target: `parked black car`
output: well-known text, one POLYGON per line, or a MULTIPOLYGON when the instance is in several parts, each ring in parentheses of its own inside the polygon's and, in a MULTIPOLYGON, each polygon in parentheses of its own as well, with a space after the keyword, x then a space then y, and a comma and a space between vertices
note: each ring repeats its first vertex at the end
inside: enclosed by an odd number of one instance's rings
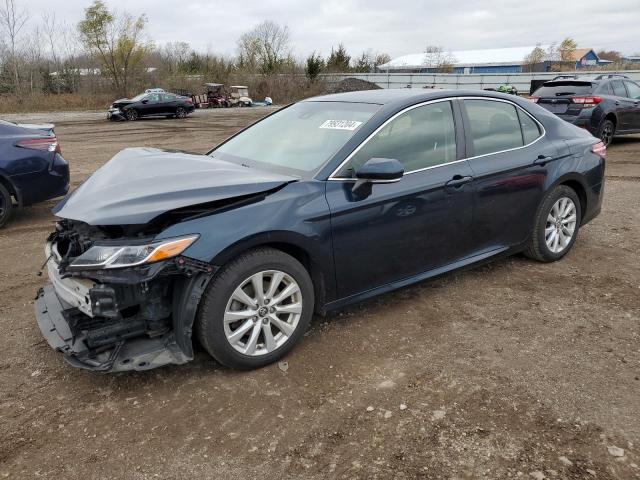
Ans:
POLYGON ((314 311, 321 313, 460 268, 521 251, 543 263, 561 259, 572 247, 580 228, 600 213, 606 147, 589 133, 567 123, 525 99, 491 92, 399 89, 345 93, 314 98, 285 107, 234 136, 203 156, 144 148, 124 149, 53 210, 60 219, 46 246, 50 283, 40 291, 34 308, 42 332, 52 347, 61 351, 72 365, 100 371, 143 370, 171 363, 181 364, 193 358, 192 331, 207 351, 224 365, 237 368, 257 368, 281 358, 304 334, 314 311))
POLYGON ((6 224, 16 206, 19 208, 65 195, 69 186, 69 167, 61 154, 60 145, 51 124, 16 124, 0 120, 0 228, 6 224))
POLYGON ((587 130, 603 141, 608 146, 615 135, 620 135, 640 133, 640 86, 626 77, 619 75, 603 75, 592 79, 570 79, 562 78, 545 83, 535 91, 530 99, 565 120, 587 130))
POLYGON ((192 99, 166 92, 152 92, 150 93, 144 93, 130 99, 121 99, 114 102, 109 109, 107 114, 107 118, 113 120, 126 120, 133 121, 143 117, 158 116, 164 116, 168 118, 184 118, 195 109, 192 99))

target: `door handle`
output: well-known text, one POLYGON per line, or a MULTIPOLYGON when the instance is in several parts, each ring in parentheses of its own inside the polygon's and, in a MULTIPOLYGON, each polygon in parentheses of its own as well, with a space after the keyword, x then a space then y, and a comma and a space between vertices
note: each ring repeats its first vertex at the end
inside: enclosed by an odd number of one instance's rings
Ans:
POLYGON ((445 183, 445 187, 453 188, 457 189, 470 182, 474 179, 472 176, 465 176, 455 175, 452 179, 445 183))
POLYGON ((615 105, 618 105, 616 106, 620 105, 620 101, 615 101, 615 105))
POLYGON ((534 160, 534 165, 544 166, 547 163, 553 160, 553 157, 549 156, 539 155, 535 161, 534 160))

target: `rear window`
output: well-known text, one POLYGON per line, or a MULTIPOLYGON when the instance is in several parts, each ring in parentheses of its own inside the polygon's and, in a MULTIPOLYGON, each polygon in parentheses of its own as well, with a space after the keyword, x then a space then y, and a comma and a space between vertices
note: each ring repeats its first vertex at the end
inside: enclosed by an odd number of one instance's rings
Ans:
POLYGON ((540 97, 552 97, 576 95, 584 95, 592 93, 593 88, 593 84, 590 82, 563 81, 559 82, 548 82, 534 92, 533 96, 540 97))

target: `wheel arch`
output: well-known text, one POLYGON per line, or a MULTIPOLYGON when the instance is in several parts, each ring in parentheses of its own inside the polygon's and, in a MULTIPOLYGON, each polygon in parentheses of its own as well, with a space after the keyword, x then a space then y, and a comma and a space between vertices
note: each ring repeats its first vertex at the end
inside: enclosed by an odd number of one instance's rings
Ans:
POLYGON ((8 190, 11 195, 15 197, 19 207, 22 206, 23 202, 22 196, 20 191, 8 177, 4 173, 0 172, 0 183, 8 190))
POLYGON ((563 185, 568 187, 575 191, 580 203, 580 208, 583 219, 589 205, 588 204, 587 188, 584 180, 579 174, 568 174, 558 179, 552 186, 549 191, 556 186, 563 185))
POLYGON ((311 241, 303 236, 289 232, 266 232, 240 241, 228 247, 214 257, 211 262, 217 266, 221 266, 249 251, 257 248, 268 247, 279 250, 293 257, 301 263, 310 275, 314 287, 315 307, 315 312, 321 312, 328 298, 332 298, 333 286, 332 262, 322 262, 322 254, 316 251, 311 241))

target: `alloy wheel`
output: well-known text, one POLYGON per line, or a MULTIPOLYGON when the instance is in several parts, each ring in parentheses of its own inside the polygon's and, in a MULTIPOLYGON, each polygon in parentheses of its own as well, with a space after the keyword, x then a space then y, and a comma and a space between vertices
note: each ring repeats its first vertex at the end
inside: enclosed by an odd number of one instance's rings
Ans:
POLYGON ((246 279, 235 289, 227 303, 223 320, 226 339, 235 350, 245 355, 256 356, 268 354, 280 348, 293 334, 297 327, 301 317, 303 306, 302 292, 297 282, 287 273, 275 269, 256 273, 246 279))
POLYGON ((127 120, 132 121, 134 121, 138 119, 140 117, 135 109, 131 109, 127 111, 126 116, 127 120))
POLYGON ((612 142, 614 133, 614 128, 612 123, 610 122, 606 122, 601 132, 601 139, 606 146, 607 146, 612 142))
POLYGON ((186 112, 183 108, 179 107, 176 111, 176 117, 179 118, 185 118, 186 116, 186 112))
POLYGON ((565 250, 571 242, 575 232, 577 219, 577 210, 573 200, 567 197, 561 197, 555 202, 548 215, 545 230, 545 242, 550 251, 557 254, 565 250))

